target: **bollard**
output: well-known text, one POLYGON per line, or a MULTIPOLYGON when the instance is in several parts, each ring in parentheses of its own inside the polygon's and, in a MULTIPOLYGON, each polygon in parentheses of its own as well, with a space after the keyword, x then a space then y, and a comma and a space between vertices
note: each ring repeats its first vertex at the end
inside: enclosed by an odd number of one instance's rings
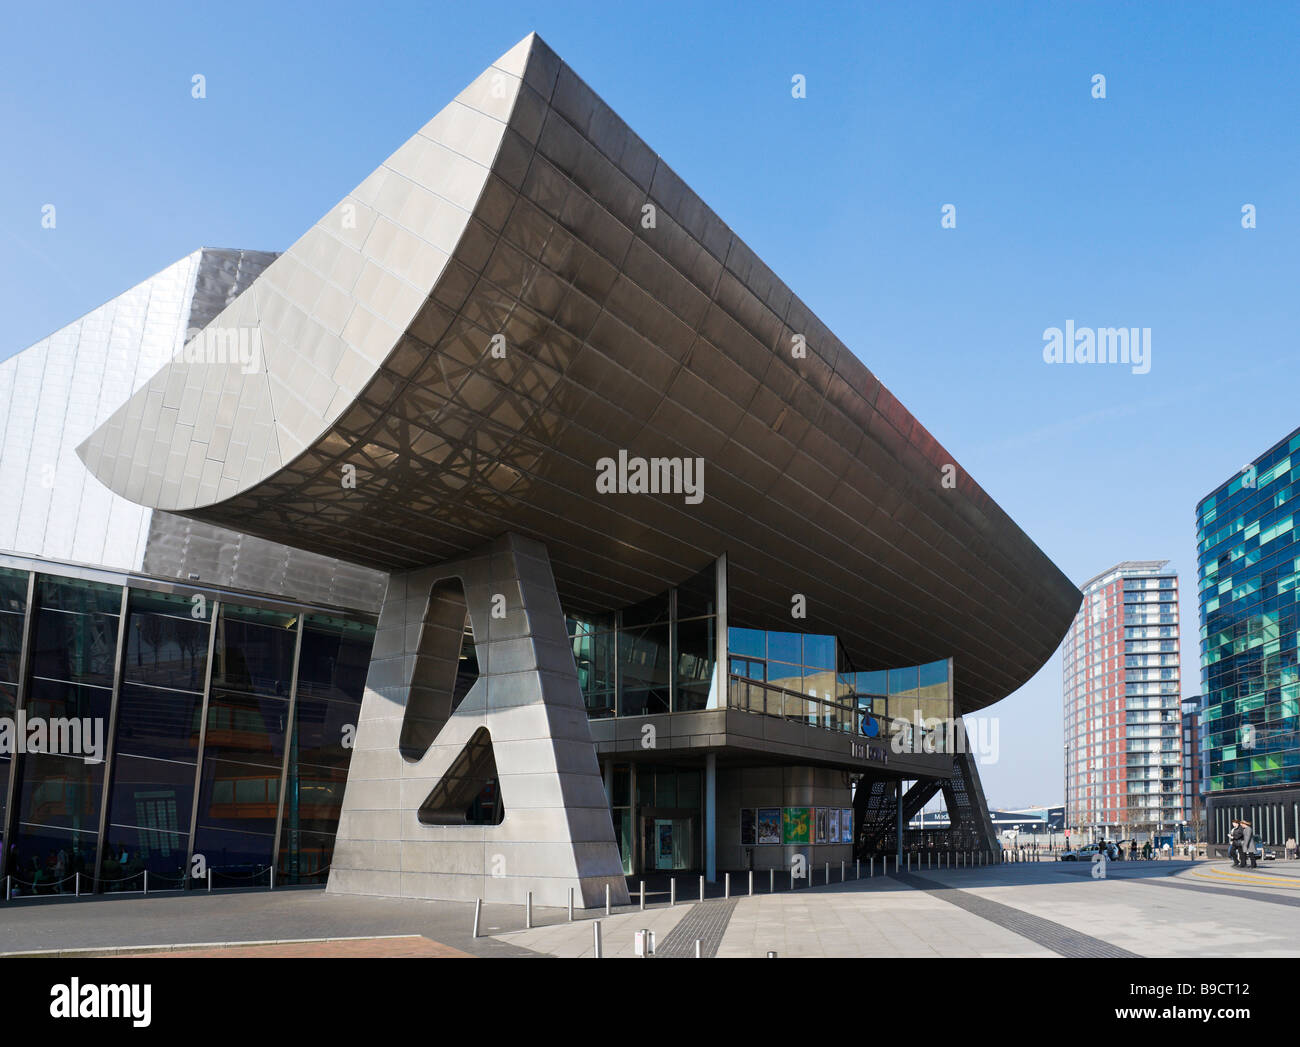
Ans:
POLYGON ((774 893, 774 867, 769 870, 769 893, 774 893))
POLYGON ((574 888, 570 886, 568 893, 568 913, 567 911, 568 922, 573 922, 574 918, 574 888))
POLYGON ((5 901, 11 901, 11 876, 7 875, 5 879, 5 901))
POLYGON ((473 923, 472 937, 477 939, 480 935, 482 898, 477 898, 475 904, 473 923))
POLYGON ((724 899, 730 899, 730 874, 728 871, 724 876, 724 899))
POLYGON ((206 871, 207 881, 207 889, 210 894, 212 885, 212 879, 211 875, 212 871, 211 867, 208 867, 206 871))
POLYGON ((530 890, 526 892, 526 902, 525 925, 526 929, 531 929, 533 925, 532 919, 533 911, 533 906, 532 901, 534 893, 530 890))
POLYGON ((702 902, 705 898, 705 876, 701 875, 699 879, 699 900, 702 902))
POLYGON ((595 958, 602 958, 602 945, 601 922, 597 920, 593 922, 593 945, 595 958))
POLYGON ((148 870, 145 870, 143 876, 144 889, 144 893, 147 897, 148 889, 148 870))
POLYGON ((845 860, 842 860, 841 865, 841 883, 845 882, 846 878, 846 864, 845 860))
POLYGON ((776 951, 767 951, 767 958, 777 958, 777 954, 776 951))
POLYGON ((676 900, 676 887, 675 876, 670 879, 670 907, 675 906, 676 900))
POLYGON ((855 859, 855 879, 860 879, 860 859, 855 859))
POLYGON ((605 912, 606 916, 611 916, 611 887, 609 883, 606 883, 605 888, 605 912))
POLYGON ((869 876, 874 878, 874 855, 869 858, 869 876))
POLYGON ((790 872, 790 890, 794 890, 794 870, 792 865, 790 872))
POLYGON ((74 896, 79 898, 80 894, 80 875, 79 871, 74 874, 74 896))
POLYGON ((274 891, 275 883, 275 867, 271 865, 270 870, 270 889, 274 891))
POLYGON ((830 866, 828 860, 825 864, 825 878, 824 882, 828 886, 830 881, 829 876, 829 872, 830 866))
POLYGON ((754 894, 754 872, 750 868, 748 876, 748 895, 752 897, 754 894))
POLYGON ((695 941, 695 958, 703 958, 702 949, 702 939, 697 938, 695 941))
POLYGON ((644 911, 645 907, 645 881, 639 881, 639 907, 640 911, 644 911))

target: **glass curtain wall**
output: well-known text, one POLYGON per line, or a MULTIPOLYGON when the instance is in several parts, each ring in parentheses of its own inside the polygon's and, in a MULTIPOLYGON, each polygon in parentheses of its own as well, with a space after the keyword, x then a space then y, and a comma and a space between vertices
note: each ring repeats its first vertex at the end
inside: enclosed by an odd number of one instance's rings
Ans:
POLYGON ((617 612, 585 615, 572 613, 566 620, 584 702, 590 718, 645 715, 707 708, 716 703, 716 666, 718 639, 715 568, 711 565, 681 586, 617 612))
POLYGON ((322 882, 328 872, 374 633, 374 623, 312 613, 270 601, 179 594, 140 585, 53 576, 0 567, 0 725, 0 834, 4 868, 15 896, 72 892, 80 872, 82 891, 142 891, 147 871, 150 891, 207 886, 190 876, 200 855, 214 886, 266 886, 275 862, 278 883, 322 882))

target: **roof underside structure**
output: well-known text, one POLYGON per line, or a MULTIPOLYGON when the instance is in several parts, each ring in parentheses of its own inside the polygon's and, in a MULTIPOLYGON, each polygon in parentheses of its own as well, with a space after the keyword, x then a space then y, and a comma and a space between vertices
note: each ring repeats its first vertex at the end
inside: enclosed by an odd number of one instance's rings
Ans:
POLYGON ((730 625, 836 633, 859 670, 953 657, 958 703, 967 712, 997 701, 1026 681, 1054 651, 1080 602, 1080 592, 958 465, 951 490, 942 481, 955 461, 810 310, 535 34, 506 53, 279 258, 196 339, 209 349, 168 364, 77 450, 109 488, 135 501, 386 571, 444 562, 511 530, 545 542, 567 611, 607 611, 661 592, 728 554, 730 625), (704 459, 704 500, 688 505, 681 494, 600 494, 595 463, 622 450, 632 457, 704 459), (241 337, 261 346, 255 360, 235 367, 211 357, 212 344, 241 337), (807 598, 807 618, 791 620, 793 595, 807 598))

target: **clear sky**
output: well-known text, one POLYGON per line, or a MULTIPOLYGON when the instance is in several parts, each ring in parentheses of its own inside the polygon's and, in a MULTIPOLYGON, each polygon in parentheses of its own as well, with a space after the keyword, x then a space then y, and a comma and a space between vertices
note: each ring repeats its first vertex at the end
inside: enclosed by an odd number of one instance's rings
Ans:
MULTIPOLYGON (((11 3, 0 14, 0 333, 0 358, 28 345, 200 246, 283 250, 501 53, 534 29, 728 222, 863 360, 1077 584, 1122 559, 1171 559, 1183 578, 1184 693, 1199 692, 1193 504, 1299 423, 1295 332, 1300 291, 1300 76, 1295 59, 1300 10, 1295 4, 1132 4, 472 3, 11 3), (1043 330, 1077 326, 1151 328, 1151 368, 1045 364, 1043 330), (56 205, 57 228, 41 229, 44 204, 56 205), (943 205, 956 206, 956 229, 940 228, 943 205), (793 75, 807 77, 807 98, 791 98, 793 75), (191 98, 193 74, 206 76, 206 99, 191 98), (1242 229, 1243 205, 1256 207, 1257 228, 1242 229), (1092 98, 1094 74, 1106 76, 1106 99, 1092 98)), ((1001 761, 981 770, 994 806, 1062 801, 1061 662, 1056 655, 1028 686, 999 705, 1001 761)))

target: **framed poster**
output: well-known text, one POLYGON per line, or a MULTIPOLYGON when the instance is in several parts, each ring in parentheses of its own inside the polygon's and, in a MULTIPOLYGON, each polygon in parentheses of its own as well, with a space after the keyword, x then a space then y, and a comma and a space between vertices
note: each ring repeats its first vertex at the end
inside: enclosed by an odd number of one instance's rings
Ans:
POLYGON ((781 831, 782 813, 780 808, 759 808, 757 812, 757 844, 781 844, 781 831))
POLYGON ((829 812, 828 842, 833 843, 837 843, 842 842, 841 837, 841 809, 835 808, 831 808, 829 812))
POLYGON ((782 842, 787 845, 794 844, 807 844, 811 842, 811 825, 812 813, 810 808, 806 807, 782 808, 782 842))
POLYGON ((742 846, 753 846, 757 843, 756 830, 755 809, 745 808, 740 810, 740 842, 742 846))
POLYGON ((823 807, 815 808, 815 831, 814 842, 818 844, 825 844, 829 842, 828 830, 829 822, 829 809, 823 807))
POLYGON ((841 841, 847 843, 853 843, 853 813, 851 808, 841 810, 841 841))

